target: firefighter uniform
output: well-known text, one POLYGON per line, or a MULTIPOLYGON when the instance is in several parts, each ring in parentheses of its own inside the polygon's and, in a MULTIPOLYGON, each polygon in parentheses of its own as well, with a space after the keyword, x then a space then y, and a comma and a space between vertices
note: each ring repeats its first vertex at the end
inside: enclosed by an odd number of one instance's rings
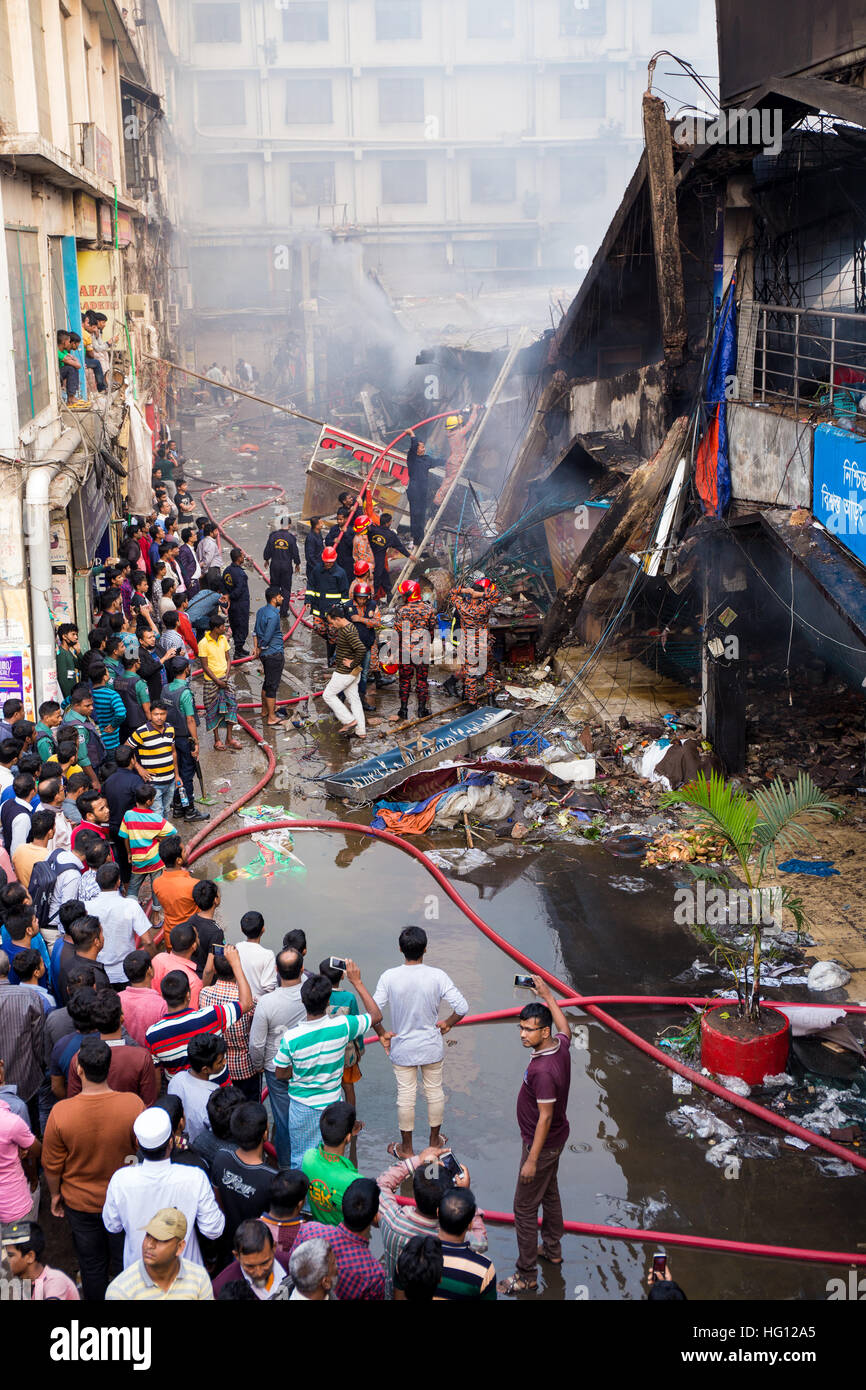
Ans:
POLYGON ((231 629, 235 655, 245 655, 249 631, 250 609, 250 595, 248 578, 242 566, 232 563, 223 572, 223 582, 229 601, 228 619, 231 629))
POLYGON ((325 639, 328 662, 332 665, 335 645, 331 642, 325 616, 332 608, 342 608, 348 601, 348 591, 349 583, 346 573, 339 564, 335 563, 328 567, 321 563, 309 581, 305 596, 305 601, 310 610, 313 628, 316 633, 325 639))
POLYGON ((387 563, 388 550, 392 548, 408 558, 409 552, 395 531, 380 524, 370 526, 367 533, 374 559, 373 589, 375 594, 381 589, 390 600, 392 585, 387 563))
POLYGON ((289 612, 289 602, 294 574, 300 567, 300 557, 296 537, 290 530, 282 528, 270 533, 264 552, 264 561, 270 565, 270 585, 280 589, 282 596, 280 615, 281 619, 286 618, 289 612))

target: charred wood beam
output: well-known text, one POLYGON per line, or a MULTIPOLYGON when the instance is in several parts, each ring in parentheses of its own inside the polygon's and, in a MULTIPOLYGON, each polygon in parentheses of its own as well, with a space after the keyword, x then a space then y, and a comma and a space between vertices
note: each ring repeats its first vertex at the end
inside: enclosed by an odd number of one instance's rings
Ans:
POLYGON ((568 394, 569 378, 564 370, 556 370, 542 391, 532 421, 524 437, 514 465, 505 483, 497 509, 497 523, 501 531, 507 529, 520 515, 526 504, 529 484, 534 480, 534 474, 525 466, 530 459, 540 459, 551 441, 546 426, 546 418, 550 411, 561 407, 568 394))
POLYGON ((688 417, 682 415, 674 422, 657 454, 633 473, 584 546, 574 573, 567 587, 559 591, 545 619, 538 648, 541 656, 559 646, 571 633, 591 585, 602 576, 632 536, 648 528, 660 496, 670 483, 677 464, 684 453, 688 431, 688 417))
POLYGON ((643 117, 650 196, 650 212, 653 236, 658 297, 665 359, 673 366, 681 365, 684 357, 687 341, 686 306, 679 232, 673 161, 672 138, 663 101, 647 92, 643 97, 643 117))

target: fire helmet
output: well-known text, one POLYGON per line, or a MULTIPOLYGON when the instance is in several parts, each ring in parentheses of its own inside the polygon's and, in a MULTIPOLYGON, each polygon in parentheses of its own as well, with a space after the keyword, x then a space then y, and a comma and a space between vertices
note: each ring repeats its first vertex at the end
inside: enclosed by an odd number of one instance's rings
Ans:
POLYGON ((372 594, 372 587, 368 584, 357 584, 354 589, 354 596, 357 598, 369 598, 372 594))
POLYGON ((411 600, 418 600, 421 596, 421 588, 419 582, 415 580, 405 580, 400 583, 398 591, 401 595, 407 597, 411 600))
POLYGON ((359 561, 354 563, 354 577, 359 578, 369 573, 371 567, 369 561, 359 561))
POLYGON ((360 515, 355 518, 354 523, 354 530, 356 533, 360 533, 368 529, 371 524, 371 518, 366 515, 360 515))
POLYGON ((334 563, 337 559, 337 549, 331 546, 327 546, 323 548, 322 555, 322 559, 323 563, 334 563))
POLYGON ((461 427, 463 423, 462 416, 458 414, 452 414, 447 417, 445 423, 446 431, 450 432, 461 427))

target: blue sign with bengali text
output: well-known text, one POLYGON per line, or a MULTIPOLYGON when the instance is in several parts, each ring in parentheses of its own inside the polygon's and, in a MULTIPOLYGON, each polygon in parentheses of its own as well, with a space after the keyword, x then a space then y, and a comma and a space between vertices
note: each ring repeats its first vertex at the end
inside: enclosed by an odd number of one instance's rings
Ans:
POLYGON ((814 437, 812 514, 866 567, 866 438, 832 425, 824 424, 816 428, 814 437))

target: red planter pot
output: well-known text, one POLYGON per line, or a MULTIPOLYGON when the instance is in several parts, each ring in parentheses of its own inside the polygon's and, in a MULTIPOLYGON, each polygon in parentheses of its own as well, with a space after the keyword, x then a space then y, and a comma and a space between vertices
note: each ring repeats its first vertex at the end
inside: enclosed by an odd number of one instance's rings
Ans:
POLYGON ((716 1029, 712 1021, 715 1010, 708 1011, 702 1019, 701 1034, 701 1066, 717 1076, 737 1076, 749 1085, 760 1085, 765 1075, 776 1075, 786 1070, 790 1041, 790 1022, 787 1016, 764 1004, 764 1009, 777 1015, 780 1024, 777 1031, 747 1039, 734 1038, 716 1029))

